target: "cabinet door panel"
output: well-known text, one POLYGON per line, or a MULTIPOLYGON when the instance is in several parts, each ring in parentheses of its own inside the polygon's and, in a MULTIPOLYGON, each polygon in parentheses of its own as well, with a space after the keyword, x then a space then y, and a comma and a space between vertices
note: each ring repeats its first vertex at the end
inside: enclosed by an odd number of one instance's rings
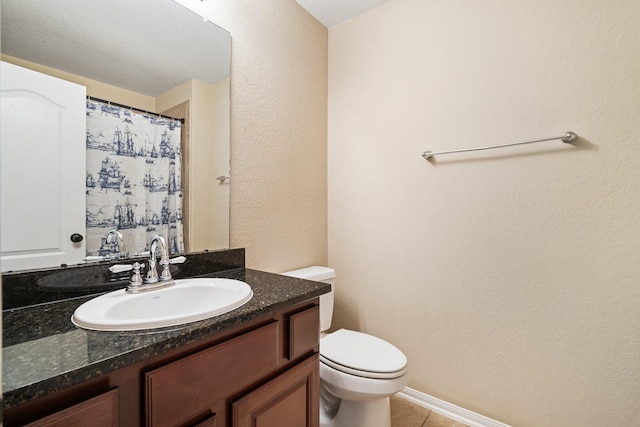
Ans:
POLYGON ((118 426, 118 391, 115 389, 96 397, 92 398, 27 425, 26 427, 76 427, 89 426, 96 427, 114 427, 118 426))
POLYGON ((155 427, 170 426, 184 422, 208 409, 214 403, 254 383, 277 368, 279 360, 279 322, 274 322, 260 328, 147 373, 146 378, 147 425, 155 427))
POLYGON ((238 400, 232 403, 232 427, 319 427, 319 396, 318 355, 310 358, 238 400))
POLYGON ((289 316, 289 327, 288 336, 289 342, 287 359, 292 360, 314 350, 318 346, 320 322, 319 317, 319 305, 289 316))

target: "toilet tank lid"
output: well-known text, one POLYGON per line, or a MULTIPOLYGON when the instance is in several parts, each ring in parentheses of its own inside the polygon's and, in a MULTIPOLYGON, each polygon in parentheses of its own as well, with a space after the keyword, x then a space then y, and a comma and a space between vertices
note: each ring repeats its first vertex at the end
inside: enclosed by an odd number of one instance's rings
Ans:
POLYGON ((284 272, 280 274, 292 277, 316 281, 322 281, 332 279, 334 279, 336 274, 334 269, 328 267, 318 266, 311 266, 309 267, 303 268, 284 272))

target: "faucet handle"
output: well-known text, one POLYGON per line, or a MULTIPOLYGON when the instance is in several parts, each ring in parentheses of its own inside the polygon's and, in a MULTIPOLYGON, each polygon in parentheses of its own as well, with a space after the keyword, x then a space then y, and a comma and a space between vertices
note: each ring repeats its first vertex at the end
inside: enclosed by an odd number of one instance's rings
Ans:
POLYGON ((140 288, 143 284, 143 280, 141 275, 140 270, 144 268, 144 264, 137 262, 131 266, 134 274, 132 275, 127 288, 126 293, 136 293, 140 288))
POLYGON ((160 264, 163 268, 160 278, 161 281, 168 281, 172 280, 172 277, 170 269, 170 264, 180 264, 186 262, 186 257, 182 256, 178 256, 170 259, 161 259, 160 264))
POLYGON ((135 262, 131 267, 133 270, 133 276, 131 276, 131 280, 129 281, 129 285, 134 287, 142 285, 142 277, 140 274, 140 270, 144 268, 144 264, 140 264, 139 262, 135 262))
POLYGON ((171 260, 167 259, 160 260, 160 264, 163 268, 160 276, 160 280, 165 281, 173 280, 172 279, 170 268, 171 260))

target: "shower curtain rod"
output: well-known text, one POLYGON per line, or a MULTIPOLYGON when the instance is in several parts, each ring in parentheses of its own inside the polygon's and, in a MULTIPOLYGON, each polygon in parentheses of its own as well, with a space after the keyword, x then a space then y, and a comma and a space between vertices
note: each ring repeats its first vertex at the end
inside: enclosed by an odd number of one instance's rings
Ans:
POLYGON ((569 131, 564 134, 560 136, 551 137, 542 139, 520 142, 489 146, 454 150, 446 151, 434 152, 430 151, 426 151, 421 155, 427 160, 433 156, 438 155, 463 152, 476 151, 498 148, 527 144, 540 142, 561 139, 565 143, 569 143, 575 140, 578 136, 573 132, 569 131))
POLYGON ((112 101, 106 100, 91 96, 86 96, 87 99, 104 103, 118 107, 124 108, 135 111, 167 119, 180 121, 183 125, 185 122, 185 118, 176 118, 168 116, 153 112, 151 112, 134 107, 118 103, 112 101))

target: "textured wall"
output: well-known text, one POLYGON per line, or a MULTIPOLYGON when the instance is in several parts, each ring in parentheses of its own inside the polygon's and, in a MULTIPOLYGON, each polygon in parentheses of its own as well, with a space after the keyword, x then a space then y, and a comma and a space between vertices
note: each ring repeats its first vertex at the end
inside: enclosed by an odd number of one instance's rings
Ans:
POLYGON ((246 247, 248 267, 277 272, 308 265, 326 263, 327 245, 327 162, 326 158, 327 106, 327 30, 293 0, 222 0, 205 3, 211 20, 231 32, 232 40, 231 117, 231 247, 246 247))
POLYGON ((336 326, 353 326, 390 340, 407 353, 410 365, 410 387, 516 426, 640 426, 640 165, 640 3, 635 0, 542 0, 537 2, 437 0, 393 0, 329 31, 329 264, 338 271, 336 326), (438 157, 434 165, 419 156, 423 151, 505 143, 561 134, 568 129, 581 135, 574 147, 556 141, 507 149, 438 157))

